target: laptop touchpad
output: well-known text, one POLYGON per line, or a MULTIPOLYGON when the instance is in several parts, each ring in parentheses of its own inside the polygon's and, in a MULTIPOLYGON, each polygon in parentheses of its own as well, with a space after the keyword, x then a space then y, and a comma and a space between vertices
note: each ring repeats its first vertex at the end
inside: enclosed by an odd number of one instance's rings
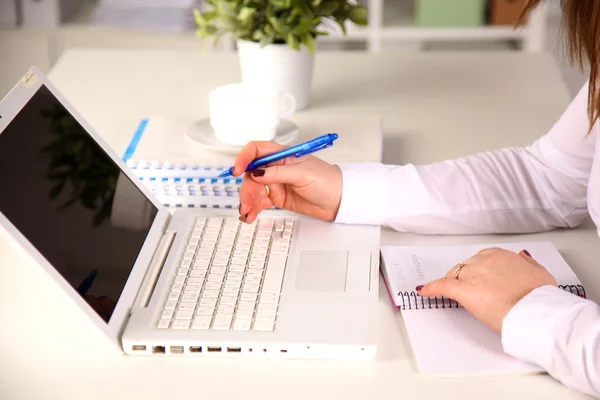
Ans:
POLYGON ((346 277, 348 261, 348 251, 334 251, 306 250, 301 252, 300 259, 300 263, 296 280, 296 289, 308 291, 331 292, 345 292, 346 277))

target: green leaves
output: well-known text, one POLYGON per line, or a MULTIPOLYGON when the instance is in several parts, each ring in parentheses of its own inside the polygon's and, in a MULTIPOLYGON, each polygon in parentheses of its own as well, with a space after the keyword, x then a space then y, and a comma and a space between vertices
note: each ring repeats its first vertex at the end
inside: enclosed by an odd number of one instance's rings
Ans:
POLYGON ((314 49, 316 37, 329 34, 323 27, 328 20, 338 24, 343 34, 346 35, 346 23, 350 22, 359 25, 367 25, 367 11, 354 1, 348 0, 206 0, 205 3, 212 7, 209 11, 202 12, 194 9, 194 16, 196 23, 198 36, 204 38, 213 37, 215 42, 224 35, 229 35, 236 39, 256 41, 262 46, 274 43, 287 43, 292 49, 300 50, 303 45, 312 53, 314 49))

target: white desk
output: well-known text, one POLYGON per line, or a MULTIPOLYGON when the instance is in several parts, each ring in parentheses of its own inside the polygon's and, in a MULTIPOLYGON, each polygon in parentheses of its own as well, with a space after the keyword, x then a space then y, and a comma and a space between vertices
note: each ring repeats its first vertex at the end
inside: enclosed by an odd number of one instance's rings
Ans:
MULTIPOLYGON (((400 314, 393 310, 386 293, 382 289, 379 312, 379 354, 375 362, 294 361, 125 357, 112 349, 87 322, 77 319, 76 309, 43 285, 45 279, 0 243, 0 312, 2 328, 0 332, 0 398, 78 398, 193 399, 206 398, 241 399, 373 398, 388 399, 449 398, 457 399, 584 398, 544 375, 533 376, 436 379, 420 375, 414 366, 400 314)), ((332 113, 381 113, 384 118, 384 162, 429 162, 502 146, 526 144, 547 131, 568 103, 568 96, 550 56, 505 53, 396 55, 318 54, 311 107, 293 118, 300 125, 327 118, 332 113)), ((207 88, 240 79, 235 56, 178 52, 79 51, 68 52, 51 71, 50 78, 121 155, 140 117, 164 114, 205 115, 207 88)), ((590 223, 579 229, 518 237, 510 236, 445 237, 423 236, 384 231, 382 243, 421 244, 486 242, 548 239, 553 241, 584 282, 592 299, 600 301, 600 245, 594 229, 590 223)))

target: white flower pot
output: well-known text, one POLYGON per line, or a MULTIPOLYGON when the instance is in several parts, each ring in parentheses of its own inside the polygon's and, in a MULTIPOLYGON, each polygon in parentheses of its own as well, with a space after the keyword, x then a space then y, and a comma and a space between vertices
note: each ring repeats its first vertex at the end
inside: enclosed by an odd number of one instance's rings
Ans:
POLYGON ((261 48, 259 43, 242 40, 237 40, 237 46, 243 83, 273 86, 283 92, 287 92, 294 97, 296 105, 294 112, 305 108, 308 104, 313 72, 314 58, 303 45, 299 51, 291 49, 287 44, 272 44, 261 48))

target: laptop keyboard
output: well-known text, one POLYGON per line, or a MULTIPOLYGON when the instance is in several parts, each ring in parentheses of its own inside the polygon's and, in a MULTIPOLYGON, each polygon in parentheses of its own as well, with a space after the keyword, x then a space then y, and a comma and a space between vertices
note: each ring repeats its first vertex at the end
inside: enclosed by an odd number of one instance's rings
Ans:
POLYGON ((251 224, 242 223, 236 218, 198 217, 190 236, 184 254, 157 324, 158 329, 190 330, 208 330, 273 331, 276 323, 279 298, 291 239, 294 228, 294 219, 289 218, 271 219, 260 219, 251 224))

